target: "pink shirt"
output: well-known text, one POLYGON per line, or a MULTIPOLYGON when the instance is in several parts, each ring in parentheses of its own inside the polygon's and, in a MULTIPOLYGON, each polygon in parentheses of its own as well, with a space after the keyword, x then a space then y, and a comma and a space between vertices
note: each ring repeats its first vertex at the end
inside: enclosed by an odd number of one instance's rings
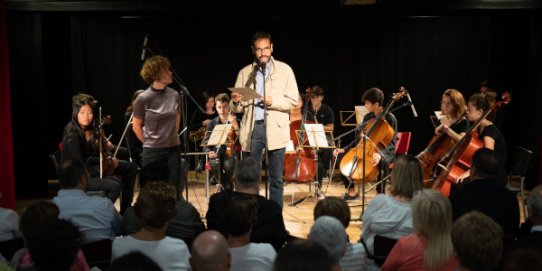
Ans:
MULTIPOLYGON (((74 265, 72 270, 75 271, 89 271, 90 269, 83 254, 81 250, 79 249, 76 255, 76 257, 74 265)), ((24 254, 20 260, 20 264, 24 266, 30 266, 32 263, 31 255, 29 253, 27 249, 24 254)))
MULTIPOLYGON (((422 241, 414 234, 400 238, 388 256, 380 271, 393 270, 409 271, 412 270, 426 270, 424 267, 424 252, 427 246, 427 241, 422 241)), ((437 269, 443 271, 448 270, 452 271, 457 269, 458 263, 454 256, 452 257, 448 263, 444 266, 437 269)))

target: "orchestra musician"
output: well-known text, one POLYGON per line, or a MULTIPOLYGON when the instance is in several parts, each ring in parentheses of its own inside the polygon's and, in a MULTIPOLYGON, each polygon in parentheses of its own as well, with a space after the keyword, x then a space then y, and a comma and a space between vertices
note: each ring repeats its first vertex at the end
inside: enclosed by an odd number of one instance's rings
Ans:
POLYGON ((289 110, 297 105, 298 89, 294 74, 290 66, 283 62, 277 60, 272 57, 273 47, 271 35, 265 32, 258 32, 253 35, 251 48, 255 58, 254 62, 244 67, 238 74, 235 87, 246 87, 253 88, 264 99, 253 99, 246 101, 242 101, 243 95, 233 92, 231 106, 234 113, 243 113, 240 130, 239 139, 243 152, 253 157, 261 163, 263 150, 267 149, 268 159, 269 183, 270 199, 278 203, 283 208, 283 174, 285 149, 290 140, 289 119, 289 110))
MULTIPOLYGON (((324 89, 317 85, 309 88, 310 90, 310 103, 308 104, 307 119, 308 120, 314 123, 323 125, 328 141, 333 140, 328 133, 333 133, 334 127, 334 113, 332 108, 328 105, 323 103, 324 95, 324 89)), ((321 188, 322 180, 330 166, 330 162, 333 155, 333 149, 329 148, 323 148, 318 150, 318 165, 317 184, 318 182, 317 197, 320 199, 324 198, 321 188)))
MULTIPOLYGON (((383 172, 382 176, 388 176, 389 165, 395 156, 395 144, 397 136, 397 118, 391 113, 389 113, 383 117, 393 129, 394 133, 392 141, 379 152, 374 152, 373 157, 360 157, 360 159, 366 159, 366 162, 379 169, 379 172, 383 172)), ((379 88, 373 87, 363 93, 361 100, 368 112, 363 119, 363 123, 366 123, 372 119, 380 116, 384 113, 384 109, 382 105, 384 101, 384 94, 379 88)), ((346 200, 353 200, 359 198, 359 193, 356 192, 353 182, 343 175, 341 175, 347 192, 343 197, 346 200)), ((345 153, 356 145, 357 141, 361 146, 362 139, 361 134, 365 128, 361 127, 356 133, 356 139, 344 148, 338 148, 333 151, 333 155, 337 156, 341 153, 345 153)), ((385 193, 385 182, 381 182, 377 187, 377 193, 385 193)), ((337 157, 339 162, 343 157, 337 157)))
POLYGON ((218 149, 214 146, 205 146, 203 150, 208 156, 211 168, 211 183, 215 183, 218 178, 223 189, 233 189, 233 173, 235 166, 235 147, 236 133, 238 132, 239 126, 235 115, 231 113, 229 105, 230 101, 230 97, 225 93, 221 93, 216 96, 214 102, 218 116, 212 119, 208 124, 206 128, 206 134, 203 142, 205 143, 209 140, 210 136, 216 125, 221 124, 232 124, 232 131, 227 131, 225 136, 229 136, 227 142, 233 140, 232 144, 221 145, 218 149), (222 174, 219 176, 216 174, 222 174))
POLYGON ((115 175, 121 175, 121 181, 122 194, 120 202, 120 213, 123 214, 126 209, 131 205, 133 198, 135 179, 138 167, 135 163, 113 157, 114 145, 103 136, 99 130, 100 126, 95 124, 93 108, 98 103, 91 95, 85 94, 77 94, 72 97, 72 119, 65 127, 62 142, 62 161, 70 159, 77 159, 84 162, 88 168, 92 178, 100 176, 100 151, 104 160, 109 160, 109 170, 104 170, 103 179, 99 180, 90 178, 88 190, 92 191, 99 190, 109 191, 108 196, 114 204, 120 189, 115 175), (99 149, 100 139, 102 142, 102 150, 99 149))
MULTIPOLYGON (((480 121, 480 125, 474 130, 477 132, 478 138, 483 143, 483 147, 489 149, 494 150, 499 159, 498 168, 499 170, 497 174, 497 183, 500 185, 506 185, 506 173, 507 145, 504 137, 498 128, 488 118, 480 121)), ((474 122, 478 120, 484 113, 491 108, 490 102, 484 93, 476 93, 469 98, 467 108, 467 117, 469 121, 474 122)), ((471 175, 468 170, 456 179, 458 183, 460 183, 467 179, 471 175)))

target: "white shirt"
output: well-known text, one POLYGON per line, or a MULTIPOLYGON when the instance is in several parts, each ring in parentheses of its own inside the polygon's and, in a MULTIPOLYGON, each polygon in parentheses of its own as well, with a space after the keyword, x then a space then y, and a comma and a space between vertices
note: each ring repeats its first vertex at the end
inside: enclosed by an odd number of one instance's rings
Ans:
POLYGON ((159 265, 164 271, 172 270, 189 270, 190 268, 189 262, 190 254, 187 246, 183 240, 170 237, 167 236, 161 240, 155 241, 145 241, 136 239, 131 236, 125 236, 114 240, 112 246, 112 260, 134 251, 138 251, 147 256, 159 265))
POLYGON ((232 261, 231 266, 231 270, 240 271, 271 271, 274 261, 276 257, 276 252, 270 244, 266 243, 250 243, 246 245, 241 247, 230 247, 229 250, 231 254, 232 261))

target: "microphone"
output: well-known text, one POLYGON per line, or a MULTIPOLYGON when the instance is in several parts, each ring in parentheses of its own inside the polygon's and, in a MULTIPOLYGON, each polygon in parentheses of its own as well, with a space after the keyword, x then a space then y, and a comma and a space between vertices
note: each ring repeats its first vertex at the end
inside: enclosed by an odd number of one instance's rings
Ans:
POLYGON ((414 117, 417 118, 418 116, 418 115, 415 108, 409 93, 410 92, 406 92, 406 96, 408 101, 409 101, 412 112, 414 117))
POLYGON ((262 73, 265 74, 266 64, 265 62, 258 59, 258 65, 261 70, 262 73))
POLYGON ((141 57, 141 61, 144 61, 145 59, 145 55, 147 46, 148 38, 148 34, 145 34, 145 35, 143 43, 141 57))

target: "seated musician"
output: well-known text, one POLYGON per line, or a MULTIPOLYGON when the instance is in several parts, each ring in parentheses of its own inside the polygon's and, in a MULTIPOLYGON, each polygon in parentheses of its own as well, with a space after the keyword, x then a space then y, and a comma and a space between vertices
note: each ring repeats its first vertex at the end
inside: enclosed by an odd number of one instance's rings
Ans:
MULTIPOLYGON (((380 171, 384 171, 383 177, 387 175, 389 163, 392 161, 395 156, 395 148, 397 125, 397 121, 395 117, 392 113, 388 113, 384 118, 393 129, 394 131, 393 139, 390 144, 379 152, 375 152, 371 157, 366 157, 366 162, 376 167, 379 166, 380 171)), ((365 123, 373 118, 376 118, 383 114, 384 110, 382 105, 384 100, 384 94, 380 89, 373 87, 363 93, 361 100, 368 112, 363 119, 363 123, 365 123)), ((352 200, 358 198, 359 194, 355 190, 353 182, 343 175, 341 175, 345 186, 348 190, 344 197, 345 200, 352 200)), ((335 149, 333 153, 336 157, 340 153, 344 153, 354 147, 358 142, 362 142, 361 132, 365 130, 363 126, 360 130, 356 131, 356 140, 352 142, 344 148, 335 149)), ((377 193, 385 193, 385 183, 383 182, 377 186, 377 193)), ((359 161, 362 161, 363 157, 359 157, 359 161)))
POLYGON ((229 106, 230 98, 227 93, 220 93, 215 98, 215 103, 218 116, 209 122, 206 129, 206 135, 203 141, 206 144, 209 139, 212 132, 216 125, 221 124, 231 124, 234 131, 226 133, 229 137, 226 141, 227 143, 233 140, 233 145, 223 145, 219 147, 209 146, 204 146, 204 152, 207 152, 211 169, 210 173, 211 175, 211 182, 217 183, 216 182, 219 178, 221 186, 225 189, 233 189, 232 184, 233 173, 235 165, 234 145, 235 143, 236 137, 234 133, 239 130, 239 125, 235 116, 236 115, 231 114, 229 106), (225 170, 218 170, 223 167, 225 170), (218 174, 220 172, 220 177, 218 174))
MULTIPOLYGON (((199 110, 195 110, 192 114, 190 118, 189 127, 189 140, 195 143, 194 147, 194 151, 201 151, 199 144, 203 138, 205 134, 205 129, 212 119, 216 118, 218 114, 215 109, 215 98, 213 94, 207 91, 202 91, 201 97, 200 104, 205 112, 199 110)), ((198 172, 204 169, 204 159, 199 159, 196 165, 196 169, 198 172)))
MULTIPOLYGON (((505 185, 507 180, 506 168, 507 148, 505 138, 497 127, 492 122, 487 119, 483 119, 475 130, 478 135, 478 139, 484 143, 482 147, 494 150, 499 159, 498 165, 497 182, 500 185, 505 185)), ((484 93, 478 93, 471 96, 468 101, 467 112, 467 117, 469 121, 474 122, 481 118, 485 112, 490 109, 490 102, 484 93)), ((468 169, 465 173, 457 178, 457 182, 461 182, 470 176, 468 169)))

